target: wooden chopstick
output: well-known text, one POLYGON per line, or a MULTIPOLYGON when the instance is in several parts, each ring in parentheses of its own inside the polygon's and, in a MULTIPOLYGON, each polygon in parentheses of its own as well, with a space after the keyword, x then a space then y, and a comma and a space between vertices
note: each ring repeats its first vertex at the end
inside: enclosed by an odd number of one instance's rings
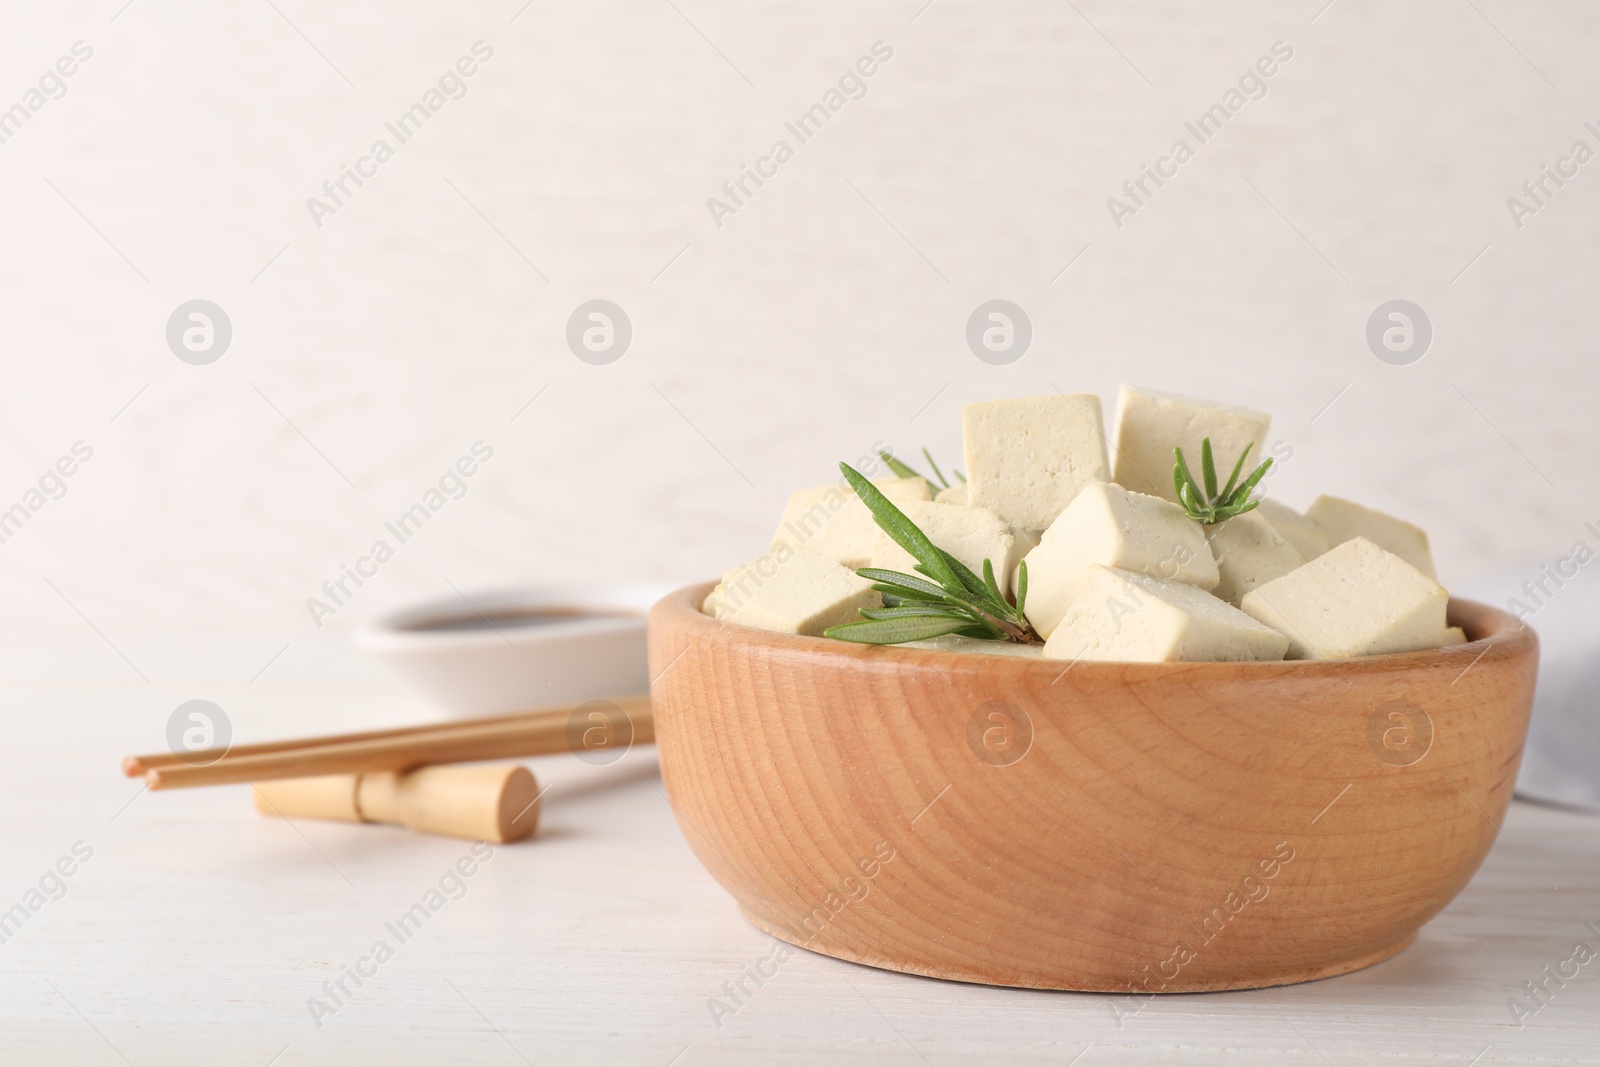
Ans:
MULTIPOLYGON (((271 743, 223 752, 213 763, 201 762, 207 753, 188 753, 188 758, 144 763, 146 780, 151 790, 383 770, 402 770, 418 766, 572 752, 567 730, 573 708, 558 708, 545 711, 394 730, 271 743)), ((655 737, 648 696, 640 696, 614 701, 632 723, 631 743, 652 743, 655 737)), ((628 741, 626 737, 589 735, 584 748, 595 750, 628 741)), ((152 757, 134 757, 138 761, 149 761, 152 757)))
POLYGON ((165 752, 125 757, 122 764, 124 775, 137 778, 154 768, 210 763, 223 754, 233 757, 250 756, 303 749, 317 745, 342 744, 406 736, 421 737, 434 732, 475 725, 521 721, 542 713, 513 713, 513 714, 352 733, 315 738, 298 738, 247 745, 235 745, 223 750, 197 750, 180 754, 165 752))

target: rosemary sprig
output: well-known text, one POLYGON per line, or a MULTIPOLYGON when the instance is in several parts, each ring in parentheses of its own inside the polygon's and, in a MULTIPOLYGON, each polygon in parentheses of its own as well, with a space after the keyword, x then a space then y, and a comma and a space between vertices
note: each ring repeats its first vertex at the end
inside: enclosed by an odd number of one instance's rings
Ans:
POLYGON ((1240 455, 1226 484, 1219 492, 1210 439, 1202 439, 1201 460, 1204 488, 1197 484, 1187 464, 1181 448, 1174 448, 1175 462, 1173 473, 1174 488, 1189 517, 1208 525, 1216 524, 1256 508, 1260 501, 1250 499, 1252 492, 1274 462, 1271 458, 1266 459, 1241 483, 1236 485, 1254 442, 1249 443, 1240 455))
MULTIPOLYGON (((924 445, 922 452, 936 477, 930 479, 925 477, 917 471, 894 456, 890 452, 879 450, 878 455, 899 478, 923 478, 931 484, 936 484, 942 489, 949 489, 952 485, 945 477, 928 448, 924 445)), ((963 484, 968 480, 960 470, 952 468, 952 472, 963 484)))
POLYGON ((955 633, 975 638, 1033 644, 1043 642, 1024 614, 1027 586, 1026 561, 1019 568, 1017 604, 1009 603, 999 589, 991 561, 985 559, 981 577, 948 553, 934 545, 927 535, 862 475, 843 462, 840 470, 863 503, 870 509, 879 527, 917 560, 915 567, 922 577, 880 568, 860 568, 856 573, 874 583, 872 587, 884 595, 886 608, 861 610, 864 621, 844 624, 827 629, 824 636, 870 644, 895 644, 955 633))

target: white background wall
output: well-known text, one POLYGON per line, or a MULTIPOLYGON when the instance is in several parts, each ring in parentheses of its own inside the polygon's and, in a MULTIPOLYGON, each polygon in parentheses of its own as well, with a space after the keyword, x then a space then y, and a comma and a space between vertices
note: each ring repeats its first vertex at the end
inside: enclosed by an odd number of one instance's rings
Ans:
POLYGON ((704 0, 440 4, 111 0, 7 7, 0 32, 0 107, 13 103, 79 39, 94 56, 0 151, 4 389, 0 391, 0 506, 10 505, 79 438, 95 456, 0 552, 8 668, 26 669, 40 644, 72 643, 86 672, 249 676, 286 644, 277 672, 347 656, 349 625, 397 602, 512 581, 698 580, 762 549, 784 496, 879 439, 954 456, 962 402, 1060 389, 1113 395, 1123 379, 1263 407, 1294 451, 1271 490, 1292 505, 1333 490, 1427 525, 1447 585, 1566 548, 1600 512, 1593 315, 1600 162, 1590 164, 1519 230, 1505 200, 1600 120, 1599 9, 1584 3, 1447 2, 1147 3, 723 3, 704 0), (496 450, 480 475, 321 632, 304 603, 479 438, 496 450), (868 88, 720 230, 704 203, 880 39, 895 50, 868 88), (1295 56, 1150 204, 1117 229, 1105 202, 1280 39, 1295 56), (315 226, 305 203, 480 38, 494 59, 336 215, 315 226), (991 296, 1016 300, 1034 321, 1034 348, 1008 368, 983 365, 965 347, 966 316, 991 296), (1381 364, 1363 340, 1368 314, 1394 296, 1421 303, 1437 333, 1426 358, 1406 368, 1381 364), (195 296, 220 303, 234 323, 232 348, 210 367, 180 363, 163 339, 171 310, 195 296), (589 367, 564 346, 567 315, 594 296, 625 307, 636 337, 620 363, 589 367), (217 637, 245 640, 251 653, 213 664, 195 651, 217 637))

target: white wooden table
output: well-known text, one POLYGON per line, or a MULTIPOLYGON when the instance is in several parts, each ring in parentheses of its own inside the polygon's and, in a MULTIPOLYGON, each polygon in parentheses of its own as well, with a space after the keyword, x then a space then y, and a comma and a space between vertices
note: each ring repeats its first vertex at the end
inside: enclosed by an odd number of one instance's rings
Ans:
MULTIPOLYGON (((116 772, 121 754, 160 748, 167 713, 205 682, 198 672, 181 684, 110 681, 35 658, 32 680, 8 685, 6 743, 0 751, 0 825, 5 841, 0 908, 11 908, 80 840, 91 856, 0 943, 0 1060, 6 1063, 211 1065, 621 1063, 684 1067, 711 1063, 1099 1064, 1600 1063, 1600 961, 1588 964, 1518 1028, 1506 1003, 1568 958, 1578 940, 1600 949, 1600 869, 1600 819, 1524 804, 1514 805, 1503 838, 1470 888, 1397 959, 1350 976, 1274 991, 1163 997, 1120 1019, 1130 1004, 1110 997, 996 989, 890 974, 800 951, 719 1027, 709 1003, 774 944, 744 921, 691 855, 664 799, 651 748, 600 769, 564 757, 532 762, 548 790, 539 838, 495 852, 403 942, 387 926, 434 888, 471 845, 394 829, 259 818, 242 787, 149 795, 116 772), (382 939, 393 958, 360 963, 382 939), (335 1000, 323 987, 342 978, 348 991, 335 1000), (331 1009, 313 1018, 312 997, 331 1009)), ((413 696, 377 677, 302 670, 299 678, 231 686, 212 683, 206 695, 229 710, 237 740, 362 726, 422 713, 413 696)), ((108 649, 85 645, 76 655, 108 660, 108 649)))

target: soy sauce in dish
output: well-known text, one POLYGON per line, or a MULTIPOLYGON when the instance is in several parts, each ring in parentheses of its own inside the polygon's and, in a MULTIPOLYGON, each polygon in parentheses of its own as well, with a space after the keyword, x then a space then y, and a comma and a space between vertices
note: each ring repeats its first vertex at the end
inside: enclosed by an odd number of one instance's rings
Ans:
POLYGON ((637 617, 631 613, 620 611, 601 611, 579 608, 551 607, 546 608, 465 614, 439 617, 403 627, 409 632, 439 633, 489 631, 534 628, 591 619, 620 618, 637 617))

